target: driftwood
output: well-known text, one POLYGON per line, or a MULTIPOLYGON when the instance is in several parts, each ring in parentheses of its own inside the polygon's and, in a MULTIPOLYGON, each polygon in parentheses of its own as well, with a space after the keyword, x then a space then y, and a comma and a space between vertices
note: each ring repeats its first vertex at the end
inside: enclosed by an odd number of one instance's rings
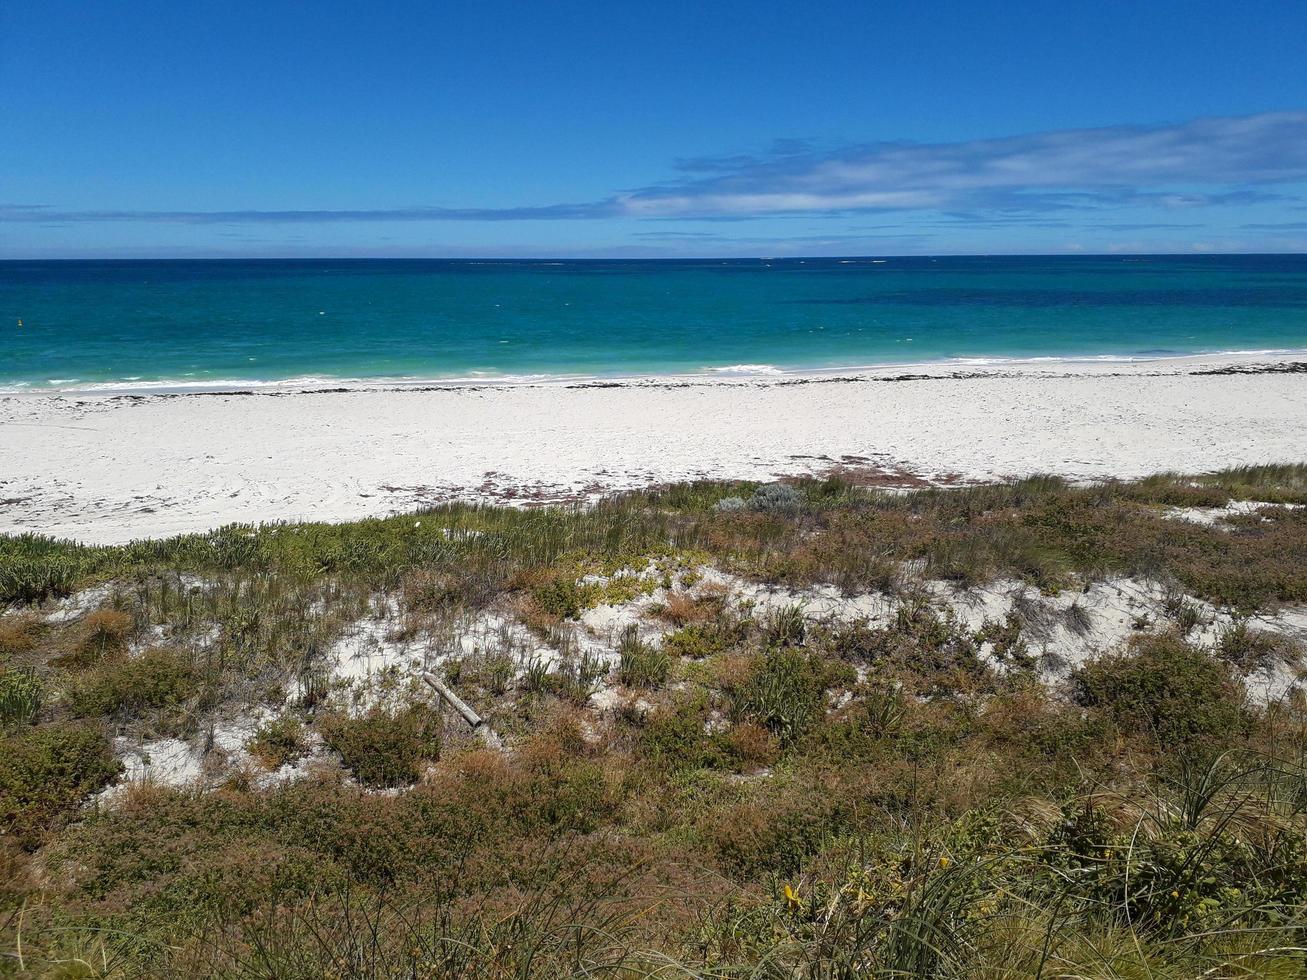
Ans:
POLYGON ((454 693, 442 680, 430 673, 423 673, 422 678, 443 700, 454 708, 467 722, 471 728, 476 729, 482 725, 483 719, 465 702, 454 693))

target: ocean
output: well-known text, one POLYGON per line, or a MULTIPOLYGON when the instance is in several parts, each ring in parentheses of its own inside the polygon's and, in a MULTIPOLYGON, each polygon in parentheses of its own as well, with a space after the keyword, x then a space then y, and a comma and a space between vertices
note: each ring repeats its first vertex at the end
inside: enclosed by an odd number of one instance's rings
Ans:
POLYGON ((0 261, 0 389, 26 390, 227 386, 296 381, 499 379, 689 374, 720 376, 927 362, 988 363, 1031 358, 1138 359, 1203 353, 1307 349, 1307 255, 1201 256, 917 257, 630 261, 312 260, 0 261))

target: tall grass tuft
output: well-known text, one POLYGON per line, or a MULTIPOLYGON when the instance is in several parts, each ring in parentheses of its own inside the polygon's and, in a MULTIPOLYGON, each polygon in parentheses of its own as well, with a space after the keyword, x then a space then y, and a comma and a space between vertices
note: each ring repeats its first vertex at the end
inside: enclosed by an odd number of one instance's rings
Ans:
POLYGON ((0 675, 0 727, 11 725, 29 725, 35 722, 41 710, 43 693, 43 685, 32 669, 24 670, 11 669, 0 675))
POLYGON ((671 658, 661 647, 649 643, 640 637, 638 627, 633 624, 625 628, 618 643, 619 660, 618 678, 621 683, 628 686, 650 688, 659 686, 666 681, 671 668, 671 658))

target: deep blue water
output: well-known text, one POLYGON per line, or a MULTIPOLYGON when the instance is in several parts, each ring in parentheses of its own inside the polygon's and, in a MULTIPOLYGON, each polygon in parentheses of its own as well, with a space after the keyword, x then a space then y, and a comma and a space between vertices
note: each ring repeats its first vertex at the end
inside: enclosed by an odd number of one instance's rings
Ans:
POLYGON ((701 372, 747 364, 799 369, 974 358, 1141 356, 1227 351, 1307 348, 1307 256, 1077 256, 653 261, 532 261, 352 260, 0 262, 0 387, 42 388, 167 381, 189 384, 316 377, 325 379, 452 378, 554 374, 613 375, 701 372))

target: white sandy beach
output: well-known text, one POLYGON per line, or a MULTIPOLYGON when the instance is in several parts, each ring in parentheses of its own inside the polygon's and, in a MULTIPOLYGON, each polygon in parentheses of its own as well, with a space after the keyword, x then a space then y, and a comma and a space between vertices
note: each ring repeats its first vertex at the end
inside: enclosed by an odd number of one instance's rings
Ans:
POLYGON ((578 499, 626 488, 699 477, 764 479, 845 468, 879 483, 982 481, 1046 471, 1077 479, 1136 477, 1160 470, 1205 471, 1234 465, 1307 459, 1307 373, 1286 370, 1251 373, 1255 358, 1209 357, 1133 363, 1045 363, 983 368, 899 367, 835 376, 464 386, 434 386, 318 392, 269 387, 252 393, 117 395, 104 392, 0 395, 0 532, 33 531, 101 543, 208 529, 225 523, 304 519, 340 520, 392 513, 450 499, 538 502, 578 499), (1248 373, 1203 374, 1236 361, 1248 373))

